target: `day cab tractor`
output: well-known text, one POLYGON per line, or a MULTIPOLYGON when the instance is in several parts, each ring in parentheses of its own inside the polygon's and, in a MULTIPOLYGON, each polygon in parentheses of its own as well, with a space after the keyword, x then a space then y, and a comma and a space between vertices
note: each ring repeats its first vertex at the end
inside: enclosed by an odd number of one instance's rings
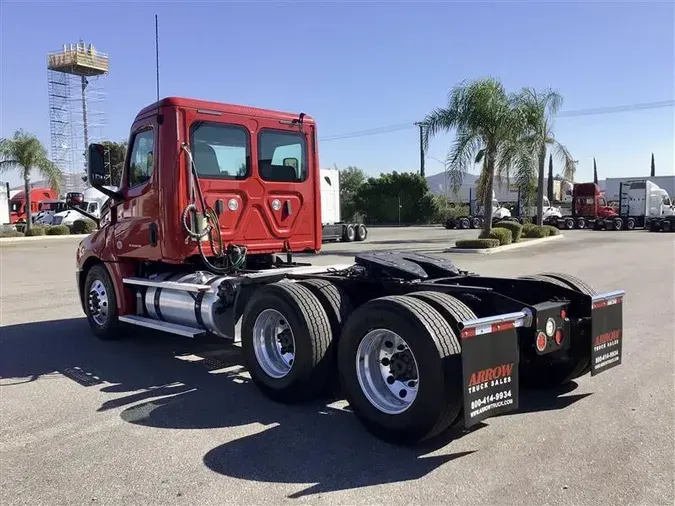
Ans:
POLYGON ((252 380, 268 398, 285 403, 305 402, 325 394, 336 382, 359 420, 377 437, 406 445, 429 438, 454 425, 470 427, 483 419, 518 408, 520 381, 541 388, 554 387, 589 373, 593 376, 621 363, 623 290, 599 294, 582 281, 566 274, 550 273, 512 278, 483 277, 460 269, 446 259, 413 252, 367 252, 342 265, 315 266, 294 261, 295 252, 319 252, 321 245, 320 181, 316 123, 310 116, 183 98, 165 98, 140 111, 132 125, 121 185, 116 191, 103 187, 106 177, 102 145, 93 144, 88 147, 88 181, 111 198, 100 228, 82 240, 76 252, 77 284, 82 306, 95 337, 117 340, 132 326, 154 329, 195 339, 215 336, 239 344, 252 380))
POLYGON ((605 222, 610 222, 619 216, 616 210, 612 207, 608 205, 598 186, 594 183, 579 183, 574 185, 572 192, 572 210, 570 215, 560 217, 557 221, 558 228, 565 229, 583 229, 587 228, 596 229, 603 229, 605 226, 605 222))

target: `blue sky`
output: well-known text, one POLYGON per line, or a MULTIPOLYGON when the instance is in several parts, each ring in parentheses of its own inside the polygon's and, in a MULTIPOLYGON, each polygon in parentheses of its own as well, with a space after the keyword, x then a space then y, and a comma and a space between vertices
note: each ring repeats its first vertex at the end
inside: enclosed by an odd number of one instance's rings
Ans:
MULTIPOLYGON (((675 10, 673 2, 347 2, 145 2, 136 6, 129 3, 4 1, 0 4, 1 84, 0 136, 10 136, 18 127, 33 132, 49 147, 49 129, 46 54, 81 38, 110 55, 111 72, 105 81, 107 121, 104 134, 112 140, 124 140, 136 111, 155 100, 154 13, 159 14, 160 38, 161 93, 307 113, 317 118, 320 138, 419 120, 432 108, 444 105, 448 90, 460 80, 490 75, 500 78, 508 89, 553 87, 563 94, 565 111, 674 99, 675 82, 675 10)), ((592 157, 596 156, 600 177, 647 175, 652 151, 655 155, 658 174, 675 174, 675 108, 557 119, 556 134, 579 161, 577 181, 592 179, 592 157)), ((414 127, 384 134, 321 142, 320 155, 323 167, 357 165, 373 175, 387 171, 419 169, 418 133, 414 127)), ((433 140, 428 155, 443 160, 453 137, 443 135, 433 140)), ((427 174, 440 172, 442 165, 427 159, 427 174)), ((16 184, 18 177, 4 175, 0 177, 16 184)))

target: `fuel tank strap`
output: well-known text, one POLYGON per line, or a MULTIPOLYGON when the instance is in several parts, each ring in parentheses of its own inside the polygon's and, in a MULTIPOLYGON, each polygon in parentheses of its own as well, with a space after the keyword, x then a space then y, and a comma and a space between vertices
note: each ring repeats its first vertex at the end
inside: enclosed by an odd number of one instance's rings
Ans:
POLYGON ((164 320, 161 309, 160 298, 162 288, 158 287, 159 288, 155 288, 153 304, 154 304, 154 307, 157 317, 160 321, 164 321, 164 320))
MULTIPOLYGON (((195 297, 194 312, 195 318, 199 326, 204 329, 208 330, 203 319, 201 309, 202 311, 202 303, 206 292, 202 291, 197 293, 195 297)), ((221 276, 213 276, 204 282, 204 285, 209 285, 221 276)))

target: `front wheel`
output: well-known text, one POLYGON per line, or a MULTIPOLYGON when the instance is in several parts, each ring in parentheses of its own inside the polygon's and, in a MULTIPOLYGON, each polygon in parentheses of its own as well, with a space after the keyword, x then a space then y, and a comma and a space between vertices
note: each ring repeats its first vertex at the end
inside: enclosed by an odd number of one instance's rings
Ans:
POLYGON ((85 281, 83 296, 85 311, 89 324, 95 336, 103 340, 119 339, 121 335, 117 307, 116 295, 110 275, 104 265, 98 264, 89 269, 85 281))

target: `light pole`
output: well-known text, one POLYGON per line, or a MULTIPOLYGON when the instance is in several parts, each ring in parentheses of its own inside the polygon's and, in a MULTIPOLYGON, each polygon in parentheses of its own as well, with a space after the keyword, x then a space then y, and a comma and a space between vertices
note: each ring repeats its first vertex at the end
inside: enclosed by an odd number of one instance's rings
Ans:
POLYGON ((444 175, 444 195, 446 199, 445 203, 446 211, 449 205, 448 188, 448 177, 447 162, 444 162, 436 158, 427 155, 426 157, 439 163, 443 165, 444 175))

